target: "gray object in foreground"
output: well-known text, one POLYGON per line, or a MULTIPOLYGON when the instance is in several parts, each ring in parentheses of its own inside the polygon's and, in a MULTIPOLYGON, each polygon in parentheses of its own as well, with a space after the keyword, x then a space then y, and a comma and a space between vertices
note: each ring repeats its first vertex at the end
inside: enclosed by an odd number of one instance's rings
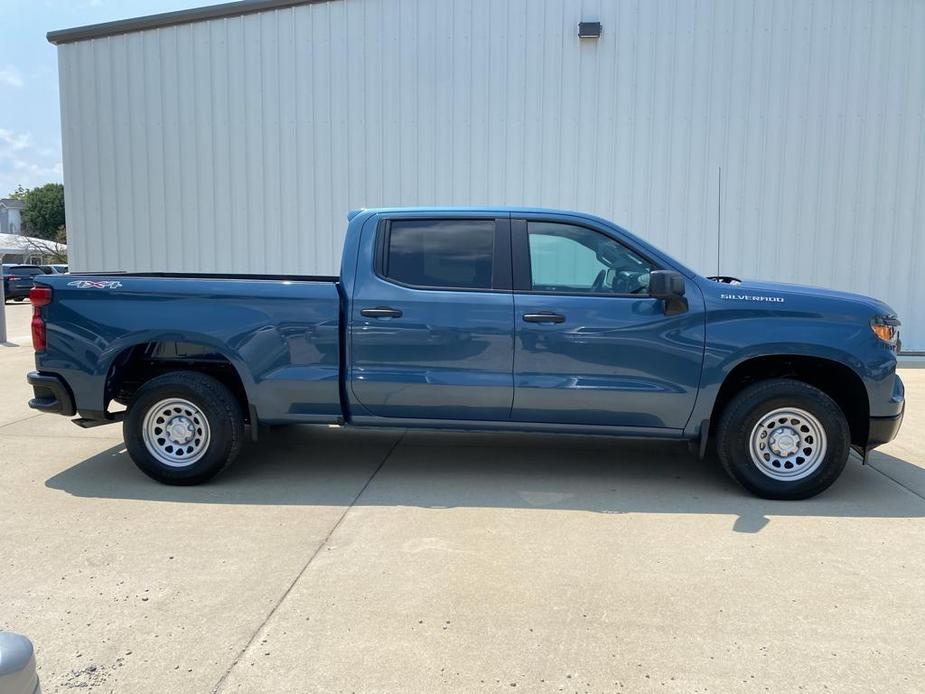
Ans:
POLYGON ((40 687, 35 665, 33 646, 29 639, 21 635, 9 632, 0 632, 0 694, 40 694, 40 687))

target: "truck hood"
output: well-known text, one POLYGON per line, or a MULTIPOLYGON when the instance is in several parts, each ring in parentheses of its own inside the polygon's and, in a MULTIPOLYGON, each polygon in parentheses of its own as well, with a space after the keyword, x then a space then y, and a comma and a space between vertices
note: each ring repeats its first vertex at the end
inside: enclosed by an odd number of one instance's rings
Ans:
POLYGON ((895 311, 883 301, 864 295, 812 286, 747 279, 737 284, 716 283, 723 295, 739 297, 747 301, 766 301, 773 302, 774 298, 789 299, 802 299, 808 302, 816 300, 843 302, 854 306, 859 309, 871 311, 872 315, 895 315, 895 311))

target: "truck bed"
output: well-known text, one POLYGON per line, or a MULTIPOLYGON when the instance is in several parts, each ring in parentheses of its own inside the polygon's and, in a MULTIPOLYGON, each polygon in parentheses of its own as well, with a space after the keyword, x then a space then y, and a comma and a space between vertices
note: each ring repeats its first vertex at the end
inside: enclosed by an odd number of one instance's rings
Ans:
POLYGON ((132 277, 148 277, 186 279, 244 280, 316 282, 326 282, 335 283, 339 282, 339 276, 309 275, 259 274, 245 273, 190 273, 156 272, 96 271, 98 272, 70 272, 68 275, 82 277, 88 276, 99 277, 105 276, 132 277))
POLYGON ((107 386, 105 395, 99 388, 100 378, 106 378, 117 362, 140 348, 157 360, 172 354, 176 360, 224 360, 236 371, 249 401, 262 421, 338 422, 342 414, 339 385, 341 293, 337 277, 272 275, 100 272, 41 276, 37 282, 52 287, 54 299, 47 309, 47 351, 36 356, 40 370, 61 375, 74 391, 78 412, 92 417, 105 410, 109 398, 117 392, 118 385, 107 386))

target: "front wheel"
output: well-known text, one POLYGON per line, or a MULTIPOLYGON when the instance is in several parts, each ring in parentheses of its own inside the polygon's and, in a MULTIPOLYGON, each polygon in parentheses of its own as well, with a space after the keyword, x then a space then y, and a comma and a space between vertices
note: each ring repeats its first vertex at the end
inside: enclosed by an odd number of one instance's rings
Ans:
POLYGON ((748 490, 761 497, 772 499, 805 499, 824 491, 835 481, 844 469, 850 449, 850 432, 845 416, 837 404, 821 390, 803 382, 787 379, 773 379, 754 384, 744 389, 731 400, 721 415, 716 440, 719 459, 726 472, 748 490))
POLYGON ((155 378, 144 384, 133 397, 123 422, 123 435, 128 452, 135 463, 145 474, 162 483, 176 485, 192 485, 207 481, 227 467, 239 453, 243 439, 243 417, 239 403, 230 390, 218 380, 201 373, 189 371, 173 371, 155 378))

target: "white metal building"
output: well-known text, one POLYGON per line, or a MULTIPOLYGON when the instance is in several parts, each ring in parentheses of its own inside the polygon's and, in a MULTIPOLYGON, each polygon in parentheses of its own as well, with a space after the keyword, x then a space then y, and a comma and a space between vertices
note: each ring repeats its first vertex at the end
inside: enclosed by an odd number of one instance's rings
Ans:
POLYGON ((906 350, 925 350, 925 24, 925 2, 910 0, 250 0, 202 9, 55 32, 48 39, 58 44, 71 266, 76 269, 336 273, 347 209, 385 205, 508 204, 574 208, 611 218, 704 272, 832 286, 882 297, 901 313, 906 350), (578 38, 580 21, 601 22, 600 38, 578 38))

